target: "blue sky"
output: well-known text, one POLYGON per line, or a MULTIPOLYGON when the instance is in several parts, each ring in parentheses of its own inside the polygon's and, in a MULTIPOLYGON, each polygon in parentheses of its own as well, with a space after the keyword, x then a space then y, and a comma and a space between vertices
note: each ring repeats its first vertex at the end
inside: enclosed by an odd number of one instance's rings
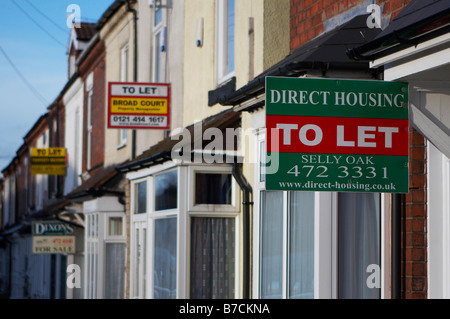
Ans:
POLYGON ((67 10, 69 5, 74 4, 79 6, 81 14, 81 21, 97 22, 105 10, 112 4, 115 0, 2 0, 0 10, 0 171, 4 169, 10 162, 23 142, 23 138, 42 114, 46 113, 48 105, 53 102, 68 80, 67 69, 67 46, 69 39, 69 29, 66 23, 68 14, 67 10))

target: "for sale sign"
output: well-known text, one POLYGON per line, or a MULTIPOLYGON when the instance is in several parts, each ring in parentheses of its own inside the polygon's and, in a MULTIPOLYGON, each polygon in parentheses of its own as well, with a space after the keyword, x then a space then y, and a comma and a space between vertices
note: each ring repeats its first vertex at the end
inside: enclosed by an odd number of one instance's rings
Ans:
POLYGON ((108 98, 109 107, 108 108, 108 128, 135 129, 169 129, 170 107, 170 85, 166 83, 134 83, 112 82, 109 83, 108 98))
POLYGON ((328 191, 347 192, 377 192, 408 193, 408 88, 407 83, 378 81, 266 77, 266 127, 267 131, 266 182, 266 190, 328 191))

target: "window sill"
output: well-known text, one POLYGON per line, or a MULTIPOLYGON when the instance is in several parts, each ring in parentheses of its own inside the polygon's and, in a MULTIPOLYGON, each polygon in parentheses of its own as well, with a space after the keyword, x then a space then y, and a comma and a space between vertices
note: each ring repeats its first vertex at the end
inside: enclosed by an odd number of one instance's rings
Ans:
POLYGON ((127 143, 125 143, 127 142, 123 143, 116 147, 116 150, 119 150, 127 146, 127 143))

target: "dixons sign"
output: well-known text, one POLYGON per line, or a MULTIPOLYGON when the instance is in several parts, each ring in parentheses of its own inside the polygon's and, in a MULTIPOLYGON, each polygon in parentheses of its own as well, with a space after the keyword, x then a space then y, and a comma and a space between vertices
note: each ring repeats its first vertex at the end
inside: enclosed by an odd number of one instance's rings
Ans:
POLYGON ((54 221, 34 221, 32 225, 32 230, 33 240, 32 249, 34 254, 54 254, 58 253, 67 254, 71 254, 75 253, 75 230, 73 226, 65 223, 54 221))
POLYGON ((376 81, 266 77, 266 126, 267 130, 266 189, 273 190, 378 192, 408 193, 408 88, 407 83, 376 81))

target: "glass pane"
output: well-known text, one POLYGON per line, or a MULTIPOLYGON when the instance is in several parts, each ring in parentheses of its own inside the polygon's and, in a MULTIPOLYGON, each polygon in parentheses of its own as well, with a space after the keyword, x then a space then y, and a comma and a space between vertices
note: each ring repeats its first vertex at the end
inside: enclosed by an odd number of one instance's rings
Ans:
POLYGON ((227 74, 233 72, 234 70, 234 64, 235 34, 235 1, 233 0, 228 0, 228 11, 227 41, 227 51, 228 49, 227 55, 228 59, 227 68, 227 74))
POLYGON ((122 217, 110 217, 109 220, 109 233, 108 231, 109 236, 121 236, 122 234, 122 217))
POLYGON ((261 193, 261 267, 260 274, 261 298, 267 298, 282 299, 282 283, 283 261, 283 191, 265 191, 261 193))
POLYGON ((259 154, 260 160, 260 182, 264 182, 265 180, 266 162, 266 155, 265 142, 263 141, 264 142, 260 142, 260 156, 259 154))
POLYGON ((147 228, 143 228, 142 231, 143 238, 142 245, 142 255, 143 277, 142 283, 143 291, 143 296, 144 300, 146 298, 147 276, 147 228))
POLYGON ((235 277, 235 221, 231 218, 214 218, 210 217, 204 218, 196 217, 191 219, 191 266, 190 289, 190 298, 197 299, 226 299, 235 298, 235 289, 234 285, 235 277))
POLYGON ((158 32, 155 36, 155 82, 161 82, 161 51, 160 44, 161 38, 160 40, 161 34, 161 32, 158 32))
POLYGON ((147 209, 147 183, 146 181, 136 184, 136 206, 135 213, 138 214, 142 213, 146 213, 147 209))
POLYGON ((380 282, 379 272, 380 262, 380 194, 372 193, 339 193, 338 214, 338 274, 339 298, 364 298, 371 299, 380 298, 380 289, 372 285, 380 282))
POLYGON ((106 269, 105 274, 105 299, 124 299, 125 266, 125 243, 106 243, 106 256, 105 265, 106 269))
POLYGON ((290 192, 290 221, 289 226, 290 230, 289 251, 289 298, 306 298, 310 299, 314 298, 314 192, 290 192))
POLYGON ((199 173, 195 173, 195 204, 231 204, 231 174, 221 174, 199 173))
POLYGON ((155 220, 155 237, 154 270, 154 299, 176 299, 177 249, 177 218, 169 218, 167 219, 159 219, 155 220))
POLYGON ((177 208, 177 171, 176 170, 163 174, 155 176, 155 211, 177 208))
POLYGON ((139 283, 140 285, 139 266, 141 261, 140 250, 140 243, 139 228, 136 228, 135 231, 135 257, 134 264, 135 262, 134 273, 134 297, 139 297, 139 283))
POLYGON ((162 22, 162 9, 160 8, 156 8, 155 11, 155 26, 156 26, 160 23, 162 22))

